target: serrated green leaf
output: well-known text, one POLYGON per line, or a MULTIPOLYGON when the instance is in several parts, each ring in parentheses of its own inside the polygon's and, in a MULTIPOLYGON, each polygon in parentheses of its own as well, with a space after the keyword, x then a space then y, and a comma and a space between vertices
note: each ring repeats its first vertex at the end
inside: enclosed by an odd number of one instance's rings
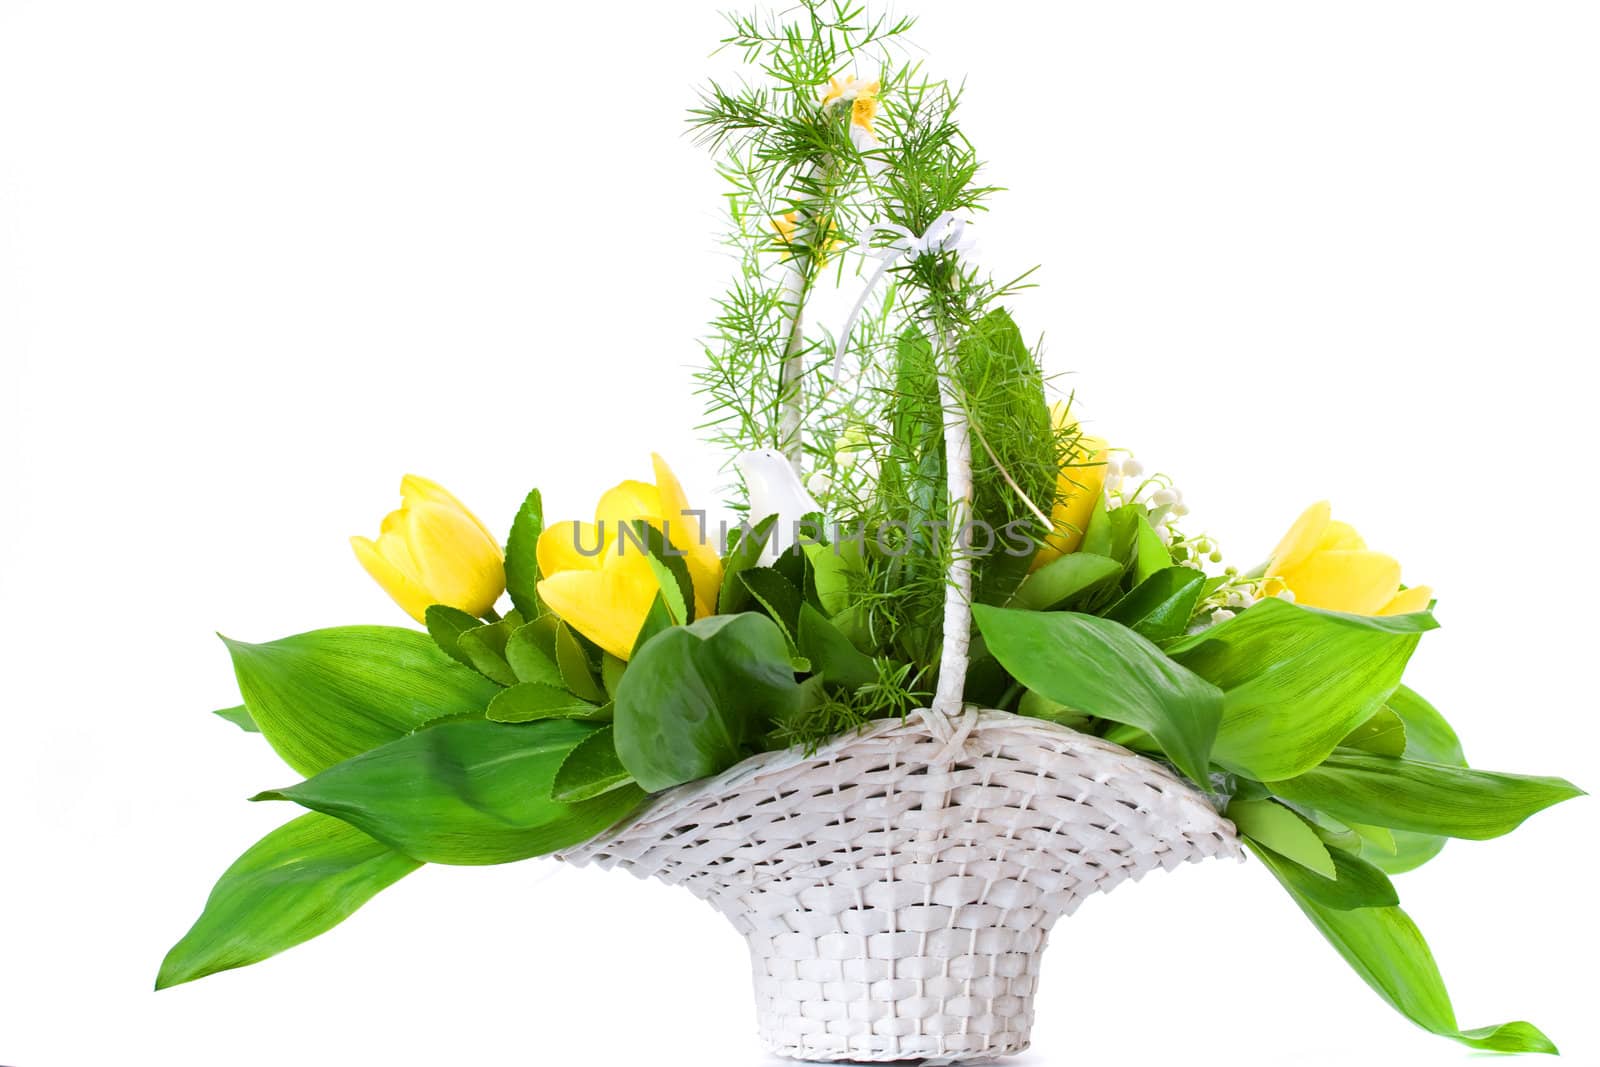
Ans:
POLYGON ((528 494, 514 519, 508 535, 505 554, 505 570, 507 591, 514 606, 526 620, 530 621, 544 614, 544 607, 538 595, 537 586, 541 576, 537 556, 537 542, 543 530, 542 497, 536 488, 528 494))
POLYGON ((1234 800, 1228 807, 1226 814, 1242 834, 1269 848, 1276 853, 1326 879, 1336 879, 1337 871, 1328 849, 1311 825, 1290 809, 1273 800, 1234 800))
POLYGON ((1209 755, 1222 707, 1222 694, 1216 687, 1172 661, 1154 645, 1117 622, 1069 612, 1041 613, 974 605, 974 618, 991 654, 1026 688, 1090 715, 1148 731, 1173 763, 1201 787, 1209 789, 1209 755))
POLYGON ((340 761, 391 741, 437 719, 466 714, 481 714, 498 688, 493 683, 449 659, 426 634, 390 627, 345 627, 314 631, 258 645, 226 640, 245 704, 264 737, 292 769, 311 775, 340 761))
POLYGON ((796 643, 800 610, 803 600, 796 586, 775 569, 763 567, 749 568, 741 574, 740 579, 749 593, 781 628, 792 646, 796 643))
POLYGON ((1104 613, 1105 617, 1121 623, 1147 639, 1158 642, 1182 636, 1186 630, 1205 583, 1205 575, 1199 570, 1182 566, 1169 566, 1157 571, 1142 581, 1104 613))
POLYGON ((428 632, 440 649, 452 658, 470 668, 477 669, 472 659, 459 648, 459 639, 462 634, 484 625, 482 620, 459 609, 445 605, 432 605, 425 610, 425 622, 428 632))
POLYGON ((198 920, 165 957, 155 984, 158 990, 263 960, 331 929, 378 892, 421 866, 353 827, 322 814, 306 814, 269 833, 237 859, 217 881, 198 920))
POLYGON ((492 721, 507 723, 521 723, 554 718, 592 720, 606 717, 602 707, 577 698, 562 688, 541 683, 521 683, 502 690, 489 702, 485 717, 492 721))
POLYGON ((1166 648, 1169 656, 1225 691, 1223 718, 1213 756, 1224 767, 1261 781, 1290 778, 1319 764, 1349 732, 1376 713, 1395 688, 1421 633, 1437 625, 1427 613, 1388 617, 1364 617, 1315 610, 1269 597, 1231 619, 1166 648))
POLYGON ((1340 749, 1318 766, 1294 779, 1264 783, 1277 796, 1328 814, 1349 824, 1362 824, 1476 840, 1489 839, 1512 831, 1533 813, 1583 793, 1565 779, 1508 774, 1447 766, 1340 749))
POLYGON ((217 716, 235 725, 243 731, 259 733, 259 729, 250 715, 246 706, 239 705, 234 707, 218 709, 212 713, 217 716))
POLYGON ((613 739, 614 727, 607 726, 593 732, 576 745, 559 767, 552 788, 552 799, 562 802, 581 802, 631 783, 632 779, 616 754, 613 739))
POLYGON ((457 639, 457 647, 475 669, 491 680, 502 686, 515 685, 518 679, 506 659, 506 651, 510 636, 517 628, 511 620, 503 619, 492 623, 481 625, 461 633, 457 639))
POLYGON ((556 660, 565 687, 577 697, 594 704, 603 704, 607 698, 603 689, 596 678, 589 654, 573 630, 563 622, 558 626, 556 634, 556 660))
POLYGON ((1115 580, 1123 571, 1123 565, 1110 558, 1082 551, 1059 557, 1030 574, 1021 583, 1008 606, 1020 610, 1045 611, 1066 603, 1070 599, 1092 588, 1115 580))
POLYGON ((739 577, 744 571, 758 566, 767 541, 770 537, 772 528, 779 518, 776 514, 762 518, 741 535, 725 555, 723 563, 723 579, 719 597, 718 612, 724 614, 737 614, 747 609, 749 593, 739 577))
POLYGON ((413 859, 449 864, 472 865, 510 862, 572 846, 604 830, 632 811, 644 799, 637 787, 625 786, 579 804, 567 804, 550 799, 554 778, 563 760, 596 727, 568 720, 550 720, 518 726, 480 720, 439 724, 346 761, 297 785, 259 794, 255 800, 288 800, 339 818, 413 859))
POLYGON ((504 657, 516 680, 523 683, 536 683, 564 688, 565 683, 554 658, 556 626, 553 616, 547 615, 516 628, 507 640, 504 657))
POLYGON ((851 692, 879 681, 877 667, 872 659, 858 651, 841 632, 836 629, 822 613, 809 604, 803 604, 800 610, 798 644, 800 654, 809 661, 810 669, 830 684, 841 686, 851 692))

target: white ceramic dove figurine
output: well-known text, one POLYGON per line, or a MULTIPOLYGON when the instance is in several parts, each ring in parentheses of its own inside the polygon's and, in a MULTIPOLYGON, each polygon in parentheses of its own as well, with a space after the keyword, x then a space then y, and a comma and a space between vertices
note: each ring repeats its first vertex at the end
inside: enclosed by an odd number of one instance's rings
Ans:
POLYGON ((820 506, 801 482, 788 458, 775 449, 761 449, 740 454, 735 461, 748 489, 750 523, 755 523, 770 515, 778 515, 761 558, 762 565, 772 564, 783 551, 794 545, 796 538, 796 525, 805 515, 822 511, 820 506))

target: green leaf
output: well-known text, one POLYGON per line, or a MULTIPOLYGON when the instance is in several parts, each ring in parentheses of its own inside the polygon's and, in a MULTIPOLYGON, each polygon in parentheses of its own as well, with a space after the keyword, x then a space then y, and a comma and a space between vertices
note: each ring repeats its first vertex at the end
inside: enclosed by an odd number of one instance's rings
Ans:
POLYGON ((618 685, 627 666, 627 662, 609 653, 603 653, 601 663, 601 676, 602 686, 608 697, 614 699, 618 685))
POLYGON ((1447 766, 1340 749, 1319 766, 1290 780, 1264 783, 1274 794, 1344 821, 1475 840, 1489 839, 1510 832, 1534 813, 1583 793, 1565 779, 1516 775, 1447 766))
POLYGON ((796 586, 774 569, 762 567, 748 569, 741 574, 740 579, 749 593, 781 628, 791 644, 795 643, 801 606, 803 600, 796 586))
POLYGON ((158 990, 263 960, 333 928, 378 892, 421 866, 340 820, 308 813, 269 833, 234 862, 216 883, 198 920, 165 957, 155 984, 158 990))
POLYGON ((1304 880, 1292 877, 1293 866, 1264 862, 1305 914, 1371 988, 1399 1012, 1424 1029, 1477 1049, 1508 1052, 1556 1052, 1555 1046, 1533 1024, 1518 1022, 1472 1030, 1459 1030, 1451 1002, 1428 945, 1408 915, 1397 906, 1342 909, 1325 904, 1301 887, 1304 880))
POLYGON ((681 625, 695 618, 696 595, 684 553, 674 548, 659 530, 639 519, 629 524, 633 537, 621 544, 621 551, 638 551, 641 544, 657 581, 661 596, 675 625, 681 625))
POLYGON ((411 732, 432 720, 463 714, 480 714, 498 688, 486 679, 450 660, 426 635, 412 630, 367 626, 319 630, 257 645, 225 639, 245 703, 265 739, 294 770, 309 775, 411 732))
MULTIPOLYGON (((1466 768, 1467 762, 1457 735, 1442 715, 1412 690, 1402 684, 1389 699, 1387 708, 1401 719, 1406 732, 1406 749, 1402 754, 1409 758, 1426 762, 1466 768)), ((1373 846, 1363 846, 1361 852, 1364 858, 1390 874, 1400 874, 1420 867, 1441 852, 1448 839, 1442 835, 1422 834, 1409 831, 1391 830, 1394 847, 1391 853, 1373 846)))
POLYGON ((504 657, 518 682, 564 687, 565 683, 555 659, 556 628, 558 624, 552 614, 515 628, 506 642, 504 657))
POLYGON ((1167 648, 1169 656, 1226 691, 1223 719, 1213 755, 1219 764, 1258 780, 1290 778, 1320 763, 1345 736, 1379 710, 1396 686, 1421 633, 1437 625, 1427 613, 1388 617, 1364 617, 1315 610, 1269 597, 1228 620, 1167 648))
POLYGON ((614 727, 607 726, 593 732, 576 745, 559 767, 552 788, 552 799, 563 802, 578 802, 588 800, 628 784, 633 781, 617 756, 613 741, 614 727))
POLYGON ((543 530, 542 500, 539 490, 535 489, 528 494, 514 519, 507 539, 505 555, 505 571, 507 591, 515 608, 527 620, 533 620, 546 612, 536 590, 541 575, 537 559, 537 542, 543 530))
POLYGON ((1168 566, 1151 574, 1104 613, 1106 617, 1121 623, 1150 640, 1159 642, 1182 636, 1186 630, 1205 583, 1205 575, 1197 569, 1181 566, 1168 566))
POLYGON ((779 520, 777 514, 762 518, 741 535, 735 544, 730 547, 723 560, 723 579, 719 597, 718 612, 724 614, 736 614, 745 610, 748 604, 748 592, 740 578, 744 571, 757 567, 774 524, 779 520))
POLYGON ((1335 873, 1328 877, 1308 871, 1303 865, 1293 861, 1267 846, 1260 840, 1247 835, 1246 839, 1260 860, 1282 881, 1293 883, 1297 892, 1324 907, 1336 910, 1397 906, 1399 901, 1394 887, 1381 870, 1346 851, 1335 849, 1329 853, 1329 862, 1335 873))
POLYGON ((1059 702, 1052 700, 1032 690, 1024 690, 1019 699, 1018 714, 1050 721, 1069 728, 1084 731, 1089 727, 1090 717, 1059 702))
POLYGON ((637 788, 625 786, 588 801, 571 805, 550 799, 555 776, 563 761, 596 727, 563 719, 516 726, 480 720, 442 723, 341 763, 293 787, 260 793, 255 800, 288 800, 346 821, 406 855, 427 862, 468 865, 509 862, 555 851, 588 839, 630 813, 644 797, 637 788))
POLYGON ((663 597, 658 593, 642 625, 630 655, 630 661, 637 656, 639 652, 652 638, 661 633, 672 629, 674 625, 669 610, 666 606, 663 597))
POLYGON ((1022 610, 1044 611, 1058 606, 1089 589, 1113 580, 1123 572, 1122 564, 1104 556, 1080 551, 1059 557, 1030 574, 1023 581, 1010 601, 1009 607, 1022 610))
POLYGON ((1133 581, 1135 585, 1142 583, 1161 571, 1172 566, 1171 553, 1154 529, 1146 513, 1140 511, 1136 513, 1133 571, 1133 581))
POLYGON ((459 609, 441 604, 429 606, 425 613, 425 622, 428 632, 440 649, 452 658, 466 666, 475 669, 475 665, 467 653, 459 648, 460 635, 485 625, 482 620, 459 609))
POLYGON ((562 688, 540 683, 521 683, 499 692, 489 703, 485 717, 492 721, 510 723, 520 723, 557 718, 591 720, 605 717, 609 705, 598 706, 575 697, 562 688))
POLYGON ((1106 507, 1104 493, 1097 497, 1082 540, 1079 547, 1079 553, 1114 557, 1113 544, 1113 532, 1109 513, 1106 507))
POLYGON ((761 614, 718 615, 663 632, 637 651, 622 679, 617 695, 615 744, 620 760, 642 787, 654 791, 717 773, 739 761, 773 718, 787 710, 800 695, 790 663, 788 642, 777 624, 761 614))
POLYGON ((246 732, 260 732, 246 706, 240 705, 234 707, 219 709, 212 713, 230 722, 246 732))
POLYGON ((518 679, 506 658, 509 639, 518 626, 511 619, 502 619, 495 622, 481 625, 460 634, 457 640, 457 647, 475 669, 499 685, 506 686, 515 684, 518 679))
POLYGON ((811 566, 812 580, 822 612, 828 617, 837 615, 850 608, 852 591, 865 581, 866 575, 861 541, 847 540, 832 544, 807 543, 802 547, 811 566))
POLYGON ((556 633, 556 660, 565 687, 577 697, 594 704, 604 703, 607 698, 603 688, 595 676, 594 669, 587 651, 572 629, 563 622, 558 627, 556 633))
POLYGON ((1326 879, 1336 879, 1337 873, 1333 859, 1312 825, 1286 806, 1271 800, 1236 800, 1229 804, 1226 814, 1242 834, 1326 879))
POLYGON ((1357 749, 1377 755, 1399 757, 1406 752, 1406 733, 1403 720, 1389 708, 1384 707, 1355 729, 1340 742, 1340 747, 1357 749))
POLYGON ((1148 731, 1179 770, 1203 787, 1209 789, 1209 755, 1222 707, 1222 694, 1217 688, 1169 659, 1158 647, 1118 623, 1092 616, 1063 612, 1039 613, 974 605, 974 617, 991 653, 1024 687, 1084 713, 1148 731))
POLYGON ((874 661, 856 649, 850 642, 820 611, 808 604, 803 604, 800 610, 798 647, 800 652, 811 664, 813 672, 830 684, 841 686, 852 692, 878 682, 878 671, 874 661))

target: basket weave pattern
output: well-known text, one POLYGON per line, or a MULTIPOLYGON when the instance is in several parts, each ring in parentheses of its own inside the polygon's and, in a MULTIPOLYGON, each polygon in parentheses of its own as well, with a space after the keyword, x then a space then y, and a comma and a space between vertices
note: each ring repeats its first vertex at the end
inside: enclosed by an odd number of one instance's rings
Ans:
POLYGON ((1039 959, 1052 924, 1087 897, 1153 870, 1213 856, 1239 856, 1234 830, 1199 794, 1162 767, 1112 744, 1041 720, 969 709, 957 719, 930 711, 841 738, 810 756, 787 750, 753 757, 721 776, 664 794, 636 819, 562 856, 684 886, 728 917, 750 944, 761 1038, 777 1054, 806 1059, 874 1061, 921 1059, 949 1062, 1007 1054, 1027 1048, 1039 959))

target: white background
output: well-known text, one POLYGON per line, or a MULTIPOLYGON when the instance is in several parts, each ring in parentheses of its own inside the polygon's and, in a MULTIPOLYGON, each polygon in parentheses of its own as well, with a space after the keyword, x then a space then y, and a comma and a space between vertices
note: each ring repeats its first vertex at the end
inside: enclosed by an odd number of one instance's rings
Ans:
MULTIPOLYGON (((667 454, 699 500, 712 500, 719 459, 696 446, 695 340, 730 267, 716 248, 719 184, 681 124, 721 26, 709 3, 0 2, 0 1063, 29 1067, 129 1064, 758 1064, 741 941, 682 891, 537 861, 496 869, 423 868, 326 937, 259 966, 154 995, 155 968, 228 862, 291 811, 243 798, 294 779, 261 742, 206 714, 237 699, 217 630, 253 641, 338 623, 405 621, 350 557, 346 535, 374 532, 406 470, 440 479, 503 531, 526 488, 539 484, 554 515, 584 516, 600 490, 667 454)), ((965 125, 1007 191, 980 225, 984 258, 1001 274, 1044 264, 1019 312, 1102 432, 1179 480, 1201 524, 1247 567, 1306 503, 1322 497, 1439 594, 1443 629, 1424 640, 1410 679, 1454 719, 1477 763, 1600 784, 1594 672, 1594 361, 1599 354, 1600 20, 1589 3, 921 3, 918 39, 936 73, 970 77, 965 125)), ((1470 1053, 1413 1029, 1364 988, 1257 865, 1214 863, 1159 876, 1089 904, 1056 932, 1028 1063, 1465 1064, 1470 1053)), ((1594 1009, 1594 800, 1541 815, 1510 839, 1457 845, 1399 887, 1433 943, 1465 1025, 1534 1018, 1581 1064, 1600 1060, 1594 1009)))

